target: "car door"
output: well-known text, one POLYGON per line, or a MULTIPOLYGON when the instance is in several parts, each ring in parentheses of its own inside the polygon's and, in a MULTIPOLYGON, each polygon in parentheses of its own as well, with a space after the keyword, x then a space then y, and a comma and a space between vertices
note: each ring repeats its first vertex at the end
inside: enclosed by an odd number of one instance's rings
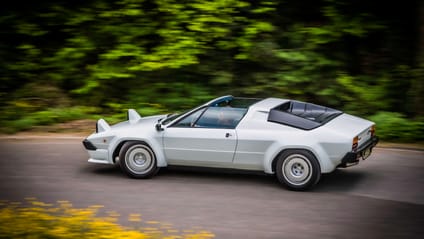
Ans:
POLYGON ((233 159, 235 153, 237 141, 237 136, 235 128, 236 124, 234 120, 235 116, 222 107, 208 107, 199 110, 186 117, 175 124, 170 126, 165 129, 163 139, 165 156, 169 164, 200 166, 207 166, 224 167, 232 165, 233 159))

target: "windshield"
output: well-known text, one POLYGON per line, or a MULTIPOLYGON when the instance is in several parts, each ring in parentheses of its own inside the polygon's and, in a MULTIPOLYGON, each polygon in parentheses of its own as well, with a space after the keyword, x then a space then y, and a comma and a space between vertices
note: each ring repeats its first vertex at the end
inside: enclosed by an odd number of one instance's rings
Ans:
POLYGON ((182 115, 183 114, 174 113, 173 114, 169 114, 166 118, 161 121, 162 125, 165 125, 169 123, 175 119, 182 115))
MULTIPOLYGON (((212 107, 223 107, 228 106, 236 108, 247 108, 251 105, 261 100, 262 99, 252 98, 236 98, 232 96, 228 96, 230 97, 221 98, 215 101, 214 101, 207 106, 212 107)), ((189 110, 182 113, 178 113, 168 114, 167 117, 159 121, 162 125, 166 125, 188 112, 196 110, 204 106, 199 106, 199 107, 192 109, 189 110)))

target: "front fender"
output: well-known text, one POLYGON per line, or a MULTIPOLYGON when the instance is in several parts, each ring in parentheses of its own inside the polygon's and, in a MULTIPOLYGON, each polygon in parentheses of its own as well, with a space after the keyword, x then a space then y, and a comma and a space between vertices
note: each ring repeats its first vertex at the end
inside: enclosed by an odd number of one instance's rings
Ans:
POLYGON ((111 148, 114 150, 109 150, 109 157, 113 159, 113 155, 119 155, 119 151, 124 142, 131 141, 138 141, 146 143, 149 147, 151 147, 156 156, 157 164, 158 167, 166 167, 167 165, 161 143, 161 137, 156 138, 152 139, 136 137, 123 137, 121 138, 120 138, 114 142, 113 147, 111 144, 111 148))

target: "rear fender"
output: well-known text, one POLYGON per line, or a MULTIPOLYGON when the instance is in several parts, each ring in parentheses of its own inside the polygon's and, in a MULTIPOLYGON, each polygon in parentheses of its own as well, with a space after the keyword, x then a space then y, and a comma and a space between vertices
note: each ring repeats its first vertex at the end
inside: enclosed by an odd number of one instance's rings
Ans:
POLYGON ((317 145, 313 147, 306 145, 295 144, 289 145, 281 145, 277 143, 271 145, 265 154, 264 159, 264 169, 265 173, 274 174, 274 167, 279 155, 286 150, 293 150, 295 149, 306 150, 310 152, 315 156, 319 163, 321 169, 321 173, 325 173, 333 171, 336 167, 329 158, 327 154, 321 146, 317 145))

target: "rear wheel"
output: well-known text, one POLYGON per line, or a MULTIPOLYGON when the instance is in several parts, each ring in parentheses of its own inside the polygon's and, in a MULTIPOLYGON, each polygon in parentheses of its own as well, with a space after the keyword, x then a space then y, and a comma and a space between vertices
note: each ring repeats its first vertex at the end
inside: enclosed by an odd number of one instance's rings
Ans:
POLYGON ((319 163, 313 154, 308 151, 304 150, 287 150, 280 155, 277 160, 276 169, 276 175, 279 181, 290 189, 293 190, 299 190, 299 191, 308 189, 314 186, 319 180, 321 176, 320 167, 319 163))
POLYGON ((119 154, 119 163, 122 169, 125 173, 131 177, 136 178, 149 178, 155 175, 158 171, 156 156, 152 150, 149 146, 141 142, 126 142, 122 147, 119 154))

